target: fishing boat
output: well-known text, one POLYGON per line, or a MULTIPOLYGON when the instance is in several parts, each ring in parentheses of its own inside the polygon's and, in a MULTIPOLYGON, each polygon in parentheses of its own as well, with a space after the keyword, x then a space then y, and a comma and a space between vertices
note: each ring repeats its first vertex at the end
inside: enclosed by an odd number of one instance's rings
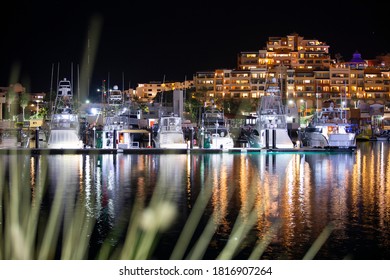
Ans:
POLYGON ((139 126, 139 122, 141 115, 141 110, 129 104, 125 104, 123 92, 119 90, 118 86, 114 86, 113 89, 109 92, 103 120, 103 126, 102 130, 97 130, 96 143, 93 145, 98 148, 111 149, 116 148, 120 149, 139 148, 142 141, 143 134, 149 134, 148 130, 140 129, 139 126))
POLYGON ((204 141, 203 148, 220 149, 228 149, 234 147, 234 141, 226 121, 223 110, 217 108, 213 105, 202 108, 201 121, 200 126, 203 133, 204 141))
POLYGON ((287 127, 287 116, 285 112, 281 97, 280 89, 274 77, 266 91, 266 95, 262 96, 260 99, 257 110, 256 124, 250 130, 245 132, 249 147, 256 148, 294 148, 294 144, 289 135, 287 127))
POLYGON ((356 132, 351 124, 348 123, 347 118, 347 110, 344 108, 336 108, 333 101, 326 101, 321 110, 315 113, 313 118, 309 124, 304 130, 302 140, 304 146, 315 148, 338 148, 356 150, 356 132))
POLYGON ((157 130, 155 136, 153 137, 154 147, 159 148, 182 149, 187 149, 187 143, 186 143, 182 127, 182 120, 180 116, 173 114, 168 115, 160 115, 157 125, 157 130))
POLYGON ((72 86, 69 80, 65 79, 59 82, 58 86, 56 99, 54 108, 52 112, 49 131, 49 137, 47 145, 48 148, 65 149, 74 149, 83 148, 83 143, 80 139, 79 134, 79 121, 78 116, 75 112, 73 102, 73 95, 72 86))

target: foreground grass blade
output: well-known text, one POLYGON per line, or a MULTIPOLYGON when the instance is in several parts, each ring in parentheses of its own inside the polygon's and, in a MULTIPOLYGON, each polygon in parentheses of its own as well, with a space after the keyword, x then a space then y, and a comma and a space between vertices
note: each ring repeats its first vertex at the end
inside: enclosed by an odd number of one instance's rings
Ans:
POLYGON ((334 228, 334 225, 332 224, 328 224, 320 234, 317 239, 316 239, 303 258, 305 260, 309 260, 314 259, 315 256, 318 252, 322 246, 326 241, 328 239, 334 228))

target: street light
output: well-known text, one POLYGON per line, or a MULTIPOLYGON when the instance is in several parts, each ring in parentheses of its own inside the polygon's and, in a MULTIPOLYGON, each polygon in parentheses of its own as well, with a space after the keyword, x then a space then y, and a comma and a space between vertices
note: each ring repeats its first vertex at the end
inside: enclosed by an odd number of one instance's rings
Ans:
POLYGON ((294 100, 290 100, 292 99, 288 100, 288 106, 291 108, 296 108, 296 104, 295 104, 294 100))

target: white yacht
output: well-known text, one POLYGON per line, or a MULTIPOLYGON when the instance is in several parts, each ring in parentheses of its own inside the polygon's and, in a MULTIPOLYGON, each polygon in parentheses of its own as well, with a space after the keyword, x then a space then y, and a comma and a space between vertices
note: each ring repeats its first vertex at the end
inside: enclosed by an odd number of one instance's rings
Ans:
POLYGON ((83 143, 79 136, 79 122, 78 115, 74 112, 73 103, 73 96, 72 87, 70 81, 66 79, 59 82, 55 104, 51 118, 50 126, 49 137, 47 145, 48 148, 65 149, 74 149, 83 148, 83 143))
POLYGON ((105 115, 103 119, 103 127, 102 131, 95 131, 101 135, 101 142, 97 140, 94 147, 108 149, 116 148, 121 149, 140 148, 142 144, 141 142, 144 134, 149 134, 150 139, 150 132, 144 129, 139 129, 139 121, 141 117, 141 110, 130 103, 126 104, 123 92, 115 85, 107 97, 107 103, 105 107, 105 115))
POLYGON ((277 86, 276 78, 273 78, 271 84, 266 91, 267 95, 261 97, 258 107, 257 112, 256 124, 247 136, 249 147, 258 148, 294 148, 294 145, 288 133, 287 124, 287 118, 281 98, 279 85, 277 86))
POLYGON ((344 108, 335 108, 333 101, 327 101, 319 112, 315 114, 312 120, 304 130, 302 140, 304 146, 316 148, 345 148, 354 150, 356 147, 356 133, 353 129, 351 124, 348 123, 347 118, 347 110, 344 108))
POLYGON ((182 118, 176 115, 172 114, 170 115, 164 115, 160 116, 158 122, 157 126, 158 126, 157 132, 153 139, 155 148, 159 148, 183 149, 187 149, 187 143, 186 143, 182 127, 182 118))
POLYGON ((201 123, 200 126, 203 131, 204 135, 204 148, 219 149, 228 149, 234 147, 234 141, 231 135, 222 110, 217 109, 215 106, 211 106, 203 108, 201 119, 201 123))
POLYGON ((101 133, 101 144, 97 139, 95 144, 96 148, 111 149, 116 148, 121 149, 140 148, 142 144, 144 134, 148 134, 150 139, 150 132, 144 129, 139 128, 138 124, 132 124, 135 120, 128 111, 127 114, 111 116, 106 116, 104 119, 104 124, 102 132, 97 130, 96 133, 101 133))

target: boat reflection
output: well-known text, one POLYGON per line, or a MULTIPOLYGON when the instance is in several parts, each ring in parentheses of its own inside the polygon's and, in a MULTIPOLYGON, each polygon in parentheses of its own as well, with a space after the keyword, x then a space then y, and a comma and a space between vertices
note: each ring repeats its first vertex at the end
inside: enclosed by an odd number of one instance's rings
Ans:
POLYGON ((154 199, 169 201, 177 211, 176 220, 167 231, 162 234, 151 257, 161 259, 169 259, 178 239, 200 198, 204 198, 202 213, 192 234, 186 238, 191 240, 181 256, 188 259, 198 239, 205 238, 209 245, 201 254, 192 256, 205 259, 219 258, 233 236, 237 239, 232 258, 241 259, 253 258, 272 259, 302 259, 320 234, 330 224, 333 228, 327 240, 319 250, 315 259, 386 259, 390 258, 390 169, 390 145, 383 142, 361 142, 356 153, 245 153, 141 155, 112 154, 98 155, 2 155, 2 172, 6 180, 11 180, 10 169, 17 169, 18 174, 23 174, 33 198, 39 202, 40 185, 44 184, 48 187, 42 203, 43 215, 48 215, 57 190, 62 189, 65 215, 71 205, 82 204, 89 217, 96 220, 90 243, 93 251, 88 257, 94 258, 99 247, 106 241, 112 246, 120 246, 124 241, 125 233, 135 206, 143 208, 149 207, 154 199), (210 233, 205 234, 208 227, 214 230, 210 233), (242 236, 236 235, 241 231, 246 233, 242 236), (248 226, 240 229, 240 225, 248 226))

